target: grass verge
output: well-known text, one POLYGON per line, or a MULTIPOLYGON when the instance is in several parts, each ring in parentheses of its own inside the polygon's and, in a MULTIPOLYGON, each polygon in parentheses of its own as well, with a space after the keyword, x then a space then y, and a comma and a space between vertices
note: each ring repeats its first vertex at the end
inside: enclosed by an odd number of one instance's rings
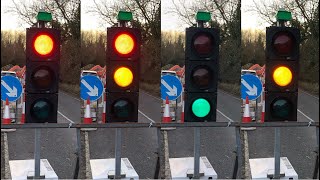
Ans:
POLYGON ((223 83, 222 83, 221 82, 218 84, 218 88, 223 90, 235 96, 236 97, 240 97, 240 84, 223 83))
POLYGON ((157 83, 155 84, 143 82, 139 82, 141 83, 139 84, 141 89, 145 90, 147 92, 156 97, 160 97, 160 85, 157 83))
POLYGON ((299 88, 300 88, 309 93, 314 95, 319 96, 319 83, 315 83, 305 82, 299 81, 299 88))
POLYGON ((59 83, 60 89, 61 89, 66 92, 73 95, 74 96, 78 98, 79 98, 80 94, 80 86, 77 84, 71 84, 63 83, 59 83))

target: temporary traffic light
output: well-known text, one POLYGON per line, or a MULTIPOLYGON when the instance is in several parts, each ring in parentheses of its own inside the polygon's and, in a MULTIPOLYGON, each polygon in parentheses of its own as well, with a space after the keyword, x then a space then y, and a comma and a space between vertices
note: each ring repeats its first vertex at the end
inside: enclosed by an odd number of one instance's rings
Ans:
POLYGON ((26 123, 42 123, 46 122, 53 123, 57 123, 58 90, 59 74, 60 52, 60 30, 48 28, 28 28, 26 35, 26 105, 26 123))
POLYGON ((191 27, 186 29, 186 38, 185 61, 185 67, 186 71, 185 76, 185 80, 186 84, 185 89, 186 94, 185 107, 185 122, 193 122, 216 121, 217 93, 217 86, 219 66, 219 30, 214 28, 191 27))
POLYGON ((139 86, 139 71, 140 49, 140 44, 141 39, 140 30, 135 28, 123 27, 112 27, 107 29, 107 59, 106 66, 107 64, 106 93, 107 91, 106 120, 108 122, 138 122, 138 108, 139 86))
POLYGON ((292 27, 283 27, 273 26, 271 27, 267 27, 266 34, 266 70, 265 85, 266 97, 265 102, 266 104, 265 121, 297 121, 298 78, 299 70, 299 53, 300 33, 299 29, 292 27))

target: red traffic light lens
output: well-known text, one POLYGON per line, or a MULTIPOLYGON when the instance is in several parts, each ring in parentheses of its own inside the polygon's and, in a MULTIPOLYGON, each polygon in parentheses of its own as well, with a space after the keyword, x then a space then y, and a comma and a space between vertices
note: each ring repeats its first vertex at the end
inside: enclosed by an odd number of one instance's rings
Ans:
POLYGON ((213 40, 211 36, 208 34, 203 33, 199 34, 196 34, 193 40, 193 46, 197 54, 201 56, 207 56, 211 53, 213 52, 213 40))
POLYGON ((131 117, 133 110, 133 105, 129 100, 125 99, 119 99, 121 100, 117 100, 113 105, 112 110, 112 114, 113 114, 115 118, 127 118, 131 117))
POLYGON ((43 90, 45 90, 50 89, 50 88, 54 82, 55 78, 54 77, 54 72, 53 74, 52 70, 45 66, 40 66, 40 67, 34 70, 31 76, 31 82, 35 87, 36 88, 43 90))
POLYGON ((288 100, 285 98, 276 98, 271 104, 271 113, 272 117, 277 118, 283 119, 284 120, 288 120, 288 118, 292 112, 293 108, 292 103, 288 100))
POLYGON ((41 56, 47 56, 51 54, 54 48, 54 42, 53 38, 49 35, 45 34, 40 34, 38 35, 37 35, 33 43, 33 46, 36 53, 41 56))
POLYGON ((293 36, 290 33, 286 32, 280 32, 276 34, 275 35, 273 39, 273 47, 276 52, 278 55, 282 55, 287 56, 291 54, 293 50, 294 42, 295 44, 293 36))
POLYGON ((119 53, 121 55, 127 55, 131 53, 135 47, 135 43, 134 39, 131 34, 126 33, 122 33, 115 38, 114 45, 115 48, 117 53, 119 53))
POLYGON ((213 79, 212 74, 213 74, 211 70, 206 66, 199 66, 194 69, 191 75, 191 79, 194 85, 195 84, 198 88, 203 89, 207 89, 211 83, 213 79))

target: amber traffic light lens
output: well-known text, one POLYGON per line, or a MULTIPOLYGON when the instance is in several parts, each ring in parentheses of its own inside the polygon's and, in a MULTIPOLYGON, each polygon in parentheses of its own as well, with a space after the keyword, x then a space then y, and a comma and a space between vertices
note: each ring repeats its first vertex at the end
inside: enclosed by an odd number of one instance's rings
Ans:
POLYGON ((192 72, 192 76, 191 77, 192 81, 198 88, 203 89, 207 89, 212 81, 212 73, 210 69, 206 66, 202 66, 195 68, 196 69, 192 72))
POLYGON ((279 66, 281 67, 278 67, 274 70, 273 75, 273 79, 276 84, 283 87, 286 86, 292 82, 292 74, 291 70, 287 67, 283 66, 279 66))
POLYGON ((115 48, 118 53, 122 55, 127 55, 131 53, 133 51, 135 44, 133 37, 129 34, 124 33, 117 36, 115 40, 115 48))
POLYGON ((213 42, 212 37, 206 34, 199 34, 195 36, 193 43, 194 48, 197 54, 202 55, 200 56, 205 56, 211 54, 213 50, 213 42))
POLYGON ((273 42, 273 46, 275 50, 278 55, 289 55, 293 50, 294 40, 292 36, 289 33, 285 32, 278 32, 274 37, 273 42))
POLYGON ((37 36, 34 42, 34 48, 37 53, 42 56, 44 56, 48 55, 52 53, 54 47, 54 43, 53 39, 49 35, 43 34, 37 36))
POLYGON ((117 69, 114 74, 114 80, 118 86, 123 87, 123 88, 127 87, 132 84, 133 80, 133 74, 131 70, 129 68, 125 67, 121 67, 117 69))

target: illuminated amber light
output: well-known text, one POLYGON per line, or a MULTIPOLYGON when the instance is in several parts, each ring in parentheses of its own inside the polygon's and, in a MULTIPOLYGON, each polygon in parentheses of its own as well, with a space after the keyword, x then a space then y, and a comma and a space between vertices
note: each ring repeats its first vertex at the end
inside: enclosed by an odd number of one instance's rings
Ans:
POLYGON ((134 48, 134 41, 132 37, 130 35, 126 34, 122 34, 118 36, 115 41, 115 47, 117 52, 123 55, 126 55, 132 52, 134 48))
POLYGON ((292 79, 292 73, 290 69, 286 67, 283 66, 279 66, 281 67, 278 67, 274 70, 273 75, 273 79, 277 85, 282 86, 286 86, 291 83, 292 79))
POLYGON ((42 55, 46 55, 50 54, 53 50, 54 43, 52 38, 50 36, 46 35, 40 35, 35 39, 34 44, 34 48, 38 54, 42 55))
POLYGON ((130 85, 131 84, 132 84, 133 79, 133 75, 132 71, 128 68, 124 67, 121 67, 117 69, 114 74, 114 80, 118 86, 122 87, 126 87, 130 85))

